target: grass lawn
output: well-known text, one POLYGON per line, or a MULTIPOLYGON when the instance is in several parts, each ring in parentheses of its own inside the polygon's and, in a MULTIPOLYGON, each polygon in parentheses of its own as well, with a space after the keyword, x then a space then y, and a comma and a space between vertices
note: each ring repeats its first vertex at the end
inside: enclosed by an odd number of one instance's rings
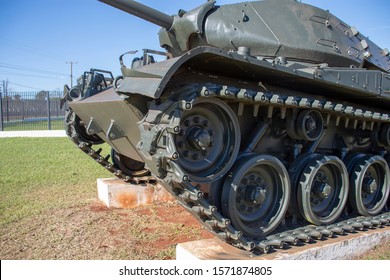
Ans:
POLYGON ((0 168, 1 172, 0 181, 1 196, 0 201, 0 226, 20 219, 27 216, 38 214, 51 209, 61 207, 67 207, 71 205, 86 202, 96 194, 96 177, 112 177, 112 175, 94 162, 76 148, 74 144, 66 138, 5 138, 0 140, 0 168))
MULTIPOLYGON (((119 209, 109 209, 97 200, 96 178, 114 177, 82 152, 67 138, 0 138, 0 259, 171 259, 175 257, 175 246, 178 242, 210 237, 186 211, 174 203, 141 207, 133 210, 119 209)), ((109 153, 109 147, 104 145, 102 155, 109 153)))

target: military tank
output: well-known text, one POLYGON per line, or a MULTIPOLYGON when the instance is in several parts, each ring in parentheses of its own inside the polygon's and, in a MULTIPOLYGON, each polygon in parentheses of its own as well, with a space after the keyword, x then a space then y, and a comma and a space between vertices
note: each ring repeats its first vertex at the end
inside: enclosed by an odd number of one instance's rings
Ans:
POLYGON ((160 26, 159 39, 164 52, 145 50, 142 57, 134 59, 131 66, 126 66, 122 57, 136 53, 128 52, 119 58, 122 75, 113 79, 111 72, 93 69, 81 77, 77 86, 65 90, 64 100, 69 108, 65 121, 67 134, 80 149, 118 177, 135 184, 161 184, 193 215, 210 231, 226 242, 242 249, 262 252, 350 233, 359 230, 389 225, 390 152, 390 51, 379 47, 362 34, 327 11, 292 0, 267 0, 218 6, 214 0, 188 11, 180 10, 177 15, 169 16, 135 1, 121 0, 99 0, 105 3, 160 26), (106 142, 112 147, 111 160, 94 147, 106 142), (165 56, 162 61, 156 62, 154 55, 165 56))

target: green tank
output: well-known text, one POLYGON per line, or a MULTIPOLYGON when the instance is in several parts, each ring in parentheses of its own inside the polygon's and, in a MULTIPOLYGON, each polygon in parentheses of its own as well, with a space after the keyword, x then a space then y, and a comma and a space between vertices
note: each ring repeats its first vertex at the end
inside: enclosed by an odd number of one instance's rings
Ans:
POLYGON ((74 88, 65 90, 64 100, 69 108, 66 118, 66 132, 78 147, 119 178, 132 183, 161 184, 193 215, 210 231, 226 242, 242 249, 263 252, 283 247, 287 243, 293 245, 389 224, 390 154, 390 62, 389 51, 378 46, 358 31, 327 11, 292 0, 267 0, 218 6, 213 0, 189 11, 180 10, 177 15, 169 16, 135 1, 121 0, 100 0, 105 3, 160 26, 159 39, 164 52, 145 50, 142 57, 134 59, 130 67, 123 63, 124 55, 135 55, 131 52, 119 56, 122 75, 113 79, 111 72, 93 69, 85 73, 74 88), (104 142, 112 147, 111 160, 93 147, 104 142), (164 60, 156 63, 154 55, 165 56, 164 60))

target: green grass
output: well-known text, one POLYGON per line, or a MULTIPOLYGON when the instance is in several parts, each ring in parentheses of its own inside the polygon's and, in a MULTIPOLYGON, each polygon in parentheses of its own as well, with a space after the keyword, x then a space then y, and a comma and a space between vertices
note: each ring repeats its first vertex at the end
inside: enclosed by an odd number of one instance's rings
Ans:
MULTIPOLYGON (((46 121, 38 121, 36 122, 20 122, 4 123, 4 131, 12 131, 31 130, 48 130, 48 122, 46 121)), ((54 130, 63 130, 64 128, 64 121, 65 120, 62 119, 58 120, 52 120, 51 123, 51 129, 54 130)))
MULTIPOLYGON (((76 203, 87 203, 91 197, 96 197, 96 177, 113 177, 110 173, 83 153, 67 138, 2 138, 0 142, 0 189, 1 193, 0 202, 0 226, 16 221, 28 216, 39 214, 45 211, 59 207, 69 207, 76 203)), ((104 146, 104 152, 109 153, 108 147, 104 146)))
MULTIPOLYGON (((96 178, 114 176, 81 151, 68 138, 0 138, 0 259, 138 259, 173 259, 175 254, 175 243, 203 237, 202 231, 194 219, 194 224, 185 229, 183 223, 192 217, 176 204, 146 206, 138 209, 110 209, 97 200, 96 178), (175 215, 175 220, 167 219, 167 215, 175 215)), ((109 145, 102 145, 104 155, 109 152, 109 145)))

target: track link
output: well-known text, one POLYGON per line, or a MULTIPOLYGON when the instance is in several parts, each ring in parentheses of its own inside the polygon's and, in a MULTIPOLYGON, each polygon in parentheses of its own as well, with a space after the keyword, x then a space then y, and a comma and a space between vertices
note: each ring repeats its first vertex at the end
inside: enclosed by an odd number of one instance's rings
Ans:
POLYGON ((90 157, 95 161, 118 178, 128 183, 136 184, 155 183, 156 179, 152 176, 132 177, 127 175, 123 173, 123 171, 117 168, 109 161, 110 155, 101 156, 102 149, 100 148, 97 150, 93 149, 93 143, 90 141, 86 141, 83 136, 78 133, 79 129, 85 129, 84 127, 80 127, 80 124, 76 120, 76 115, 73 110, 69 108, 66 113, 65 120, 65 130, 67 135, 78 148, 90 157))

